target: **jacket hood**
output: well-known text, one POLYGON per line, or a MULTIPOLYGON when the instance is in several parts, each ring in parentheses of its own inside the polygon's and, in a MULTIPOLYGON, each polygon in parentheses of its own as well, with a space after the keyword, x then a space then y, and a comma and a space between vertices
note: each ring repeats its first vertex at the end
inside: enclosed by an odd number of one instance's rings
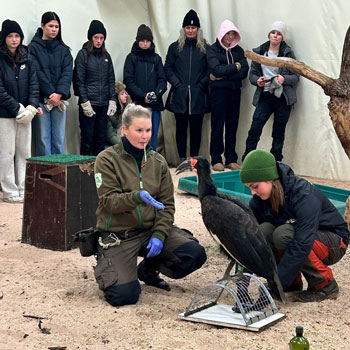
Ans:
POLYGON ((42 29, 39 27, 36 32, 32 40, 32 42, 34 42, 44 47, 53 49, 57 47, 56 46, 60 45, 59 41, 55 38, 52 40, 46 40, 42 39, 43 33, 42 29))
POLYGON ((291 167, 286 164, 281 162, 277 162, 277 167, 281 182, 285 193, 288 193, 294 185, 296 180, 296 177, 291 167))
POLYGON ((228 33, 229 31, 233 31, 237 34, 236 35, 234 39, 229 48, 231 48, 230 49, 234 47, 240 42, 241 38, 239 30, 236 27, 231 21, 227 20, 224 20, 221 25, 218 33, 217 38, 223 48, 227 50, 228 48, 223 45, 222 43, 222 39, 226 33, 228 33))
POLYGON ((153 42, 152 41, 151 45, 149 49, 141 49, 137 41, 135 41, 132 46, 131 52, 135 54, 151 54, 155 53, 155 46, 153 42))
MULTIPOLYGON (((268 40, 259 46, 255 48, 253 48, 253 52, 263 55, 267 52, 268 52, 270 44, 270 41, 268 40)), ((285 41, 282 41, 280 45, 278 56, 278 57, 282 57, 287 55, 286 54, 292 51, 291 49, 285 41)))

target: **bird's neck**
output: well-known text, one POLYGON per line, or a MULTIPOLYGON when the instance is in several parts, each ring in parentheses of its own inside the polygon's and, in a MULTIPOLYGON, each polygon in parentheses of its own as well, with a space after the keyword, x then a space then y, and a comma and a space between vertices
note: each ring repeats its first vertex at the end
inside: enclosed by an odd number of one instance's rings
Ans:
POLYGON ((213 180, 211 176, 209 175, 208 175, 204 177, 198 176, 198 195, 200 200, 202 200, 204 197, 209 195, 214 196, 217 194, 217 190, 213 180))

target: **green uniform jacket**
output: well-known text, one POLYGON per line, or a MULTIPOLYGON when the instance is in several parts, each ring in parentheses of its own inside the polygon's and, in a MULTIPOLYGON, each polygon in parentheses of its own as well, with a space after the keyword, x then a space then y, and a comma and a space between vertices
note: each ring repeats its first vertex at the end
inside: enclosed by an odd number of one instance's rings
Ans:
POLYGON ((133 229, 152 229, 154 237, 164 240, 167 236, 172 226, 174 219, 175 208, 174 203, 174 189, 172 179, 166 161, 163 156, 147 147, 147 160, 143 158, 141 170, 140 172, 135 158, 124 150, 122 143, 119 143, 103 151, 97 156, 95 164, 95 179, 99 200, 99 204, 96 212, 97 218, 97 228, 101 230, 116 232, 133 229), (140 199, 139 194, 140 190, 145 190, 149 192, 151 196, 165 205, 165 210, 158 210, 152 206, 145 203, 140 199))

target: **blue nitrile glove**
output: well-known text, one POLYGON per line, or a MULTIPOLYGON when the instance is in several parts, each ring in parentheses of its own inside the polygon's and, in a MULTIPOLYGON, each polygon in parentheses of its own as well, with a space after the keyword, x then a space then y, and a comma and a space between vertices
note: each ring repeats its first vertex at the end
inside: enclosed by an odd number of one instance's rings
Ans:
POLYGON ((160 210, 164 209, 166 207, 162 204, 164 203, 159 202, 150 195, 147 191, 143 190, 139 192, 139 194, 140 198, 147 204, 151 205, 160 210))
POLYGON ((154 237, 152 237, 149 242, 146 248, 149 249, 150 249, 147 255, 147 258, 153 257, 154 256, 159 255, 162 250, 163 246, 163 242, 159 239, 154 237))

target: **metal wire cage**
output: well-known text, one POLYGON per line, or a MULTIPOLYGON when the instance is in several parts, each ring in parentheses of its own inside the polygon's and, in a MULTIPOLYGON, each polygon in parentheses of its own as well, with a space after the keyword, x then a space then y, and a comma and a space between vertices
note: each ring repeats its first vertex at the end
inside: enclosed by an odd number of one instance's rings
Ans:
POLYGON ((241 315, 246 325, 250 325, 255 322, 262 320, 278 312, 277 306, 264 284, 254 275, 247 273, 242 273, 226 277, 214 283, 201 288, 195 295, 186 310, 184 316, 189 316, 219 304, 225 304, 232 305, 232 313, 241 315))

